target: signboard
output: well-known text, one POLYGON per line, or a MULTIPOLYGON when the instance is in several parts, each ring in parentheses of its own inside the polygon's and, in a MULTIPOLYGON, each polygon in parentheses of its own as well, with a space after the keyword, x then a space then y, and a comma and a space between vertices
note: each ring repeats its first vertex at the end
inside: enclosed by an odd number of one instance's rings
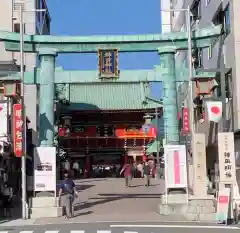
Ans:
POLYGON ((217 201, 217 206, 216 221, 221 222, 227 222, 229 214, 228 215, 229 210, 230 198, 230 188, 223 188, 219 190, 217 201))
POLYGON ((8 123, 7 116, 8 118, 7 113, 8 115, 7 106, 8 108, 7 103, 0 103, 0 125, 1 123, 0 127, 1 125, 0 130, 0 135, 1 139, 3 137, 7 137, 8 130, 7 126, 8 128, 8 123))
POLYGON ((103 78, 107 78, 118 77, 119 73, 118 64, 118 50, 116 49, 112 50, 100 50, 98 51, 99 67, 99 77, 103 78))
POLYGON ((196 133, 193 138, 194 140, 193 154, 194 156, 194 168, 193 166, 194 172, 194 180, 193 184, 195 185, 193 188, 195 193, 198 193, 199 196, 203 196, 207 194, 207 189, 206 176, 207 172, 206 167, 206 138, 205 134, 196 133))
POLYGON ((34 154, 34 191, 52 191, 56 192, 56 148, 54 147, 37 147, 34 154))
POLYGON ((164 145, 164 153, 165 173, 165 177, 166 187, 167 189, 180 188, 186 188, 186 190, 188 185, 187 182, 187 176, 186 155, 186 149, 185 145, 164 145))
POLYGON ((156 138, 157 133, 157 129, 154 127, 150 127, 149 131, 146 133, 144 132, 142 128, 138 129, 131 129, 133 130, 126 129, 116 129, 115 132, 116 137, 121 138, 128 139, 133 138, 131 139, 138 138, 156 138))
POLYGON ((234 140, 234 136, 233 132, 226 132, 222 133, 218 133, 218 148, 219 168, 219 181, 223 183, 229 184, 237 182, 236 181, 236 168, 235 155, 234 140))
POLYGON ((14 104, 13 107, 13 142, 14 152, 17 158, 22 156, 22 135, 23 131, 22 113, 22 109, 21 104, 14 104))
POLYGON ((190 128, 189 123, 189 112, 188 108, 184 107, 183 110, 183 135, 185 135, 189 134, 189 126, 190 128))

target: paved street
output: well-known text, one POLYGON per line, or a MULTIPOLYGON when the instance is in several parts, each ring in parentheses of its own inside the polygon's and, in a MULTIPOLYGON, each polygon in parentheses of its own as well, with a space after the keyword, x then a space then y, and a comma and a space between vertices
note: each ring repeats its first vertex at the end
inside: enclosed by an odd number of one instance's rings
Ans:
POLYGON ((152 186, 148 188, 143 186, 143 179, 133 179, 131 188, 124 187, 124 179, 110 178, 112 179, 99 179, 79 180, 75 181, 79 192, 79 198, 75 204, 75 218, 68 220, 63 217, 57 218, 45 218, 34 220, 15 220, 0 224, 0 233, 51 233, 122 233, 156 233, 160 232, 173 233, 201 233, 204 228, 211 233, 215 233, 240 230, 237 226, 229 227, 222 225, 212 225, 196 223, 187 223, 184 218, 180 216, 175 219, 170 218, 167 216, 160 216, 157 212, 157 205, 159 202, 160 196, 164 191, 164 180, 152 180, 152 186))
MULTIPOLYGON (((79 198, 76 202, 75 207, 75 218, 69 221, 77 222, 111 221, 159 221, 160 217, 157 211, 157 205, 160 200, 160 196, 164 191, 164 180, 152 180, 152 185, 148 188, 143 185, 143 179, 132 179, 132 188, 126 188, 124 185, 124 180, 120 178, 110 178, 102 179, 96 179, 80 180, 76 181, 77 188, 79 191, 79 198)), ((34 222, 38 224, 49 223, 55 223, 67 221, 65 218, 45 218, 39 219, 34 222)))
POLYGON ((90 223, 92 224, 86 223, 78 224, 74 223, 68 224, 62 224, 39 226, 14 227, 0 228, 0 233, 160 233, 193 233, 191 232, 198 233, 202 233, 203 229, 209 233, 229 233, 229 231, 235 232, 239 232, 240 228, 235 226, 231 227, 226 226, 212 225, 180 224, 182 225, 175 224, 167 225, 169 224, 151 223, 143 223, 145 222, 131 224, 129 223, 125 224, 117 222, 113 222, 109 223, 90 223))

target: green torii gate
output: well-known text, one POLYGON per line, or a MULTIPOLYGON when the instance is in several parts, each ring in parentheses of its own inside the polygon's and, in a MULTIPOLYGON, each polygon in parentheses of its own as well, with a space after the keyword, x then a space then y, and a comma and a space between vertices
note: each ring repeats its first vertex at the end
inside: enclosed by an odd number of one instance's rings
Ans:
MULTIPOLYGON (((188 47, 186 32, 174 32, 176 33, 145 35, 136 35, 128 36, 124 35, 114 36, 99 36, 77 37, 60 36, 38 35, 24 35, 24 52, 38 53, 40 57, 40 69, 36 73, 25 73, 25 78, 24 82, 27 84, 38 84, 40 87, 40 113, 45 115, 48 122, 48 127, 42 122, 40 122, 40 135, 44 135, 45 131, 46 138, 41 140, 41 146, 54 146, 54 113, 53 109, 55 94, 55 84, 63 84, 87 82, 87 80, 79 80, 78 75, 85 71, 77 71, 80 73, 74 75, 70 72, 55 69, 55 59, 58 53, 97 53, 99 49, 105 49, 107 50, 116 49, 120 52, 158 52, 162 61, 155 71, 155 75, 150 77, 146 77, 142 80, 131 79, 125 78, 123 81, 122 77, 118 80, 112 80, 112 82, 139 82, 143 81, 150 82, 164 81, 164 96, 163 101, 164 113, 163 111, 165 125, 168 129, 168 139, 169 143, 178 144, 180 139, 179 124, 177 117, 178 108, 177 103, 177 81, 189 81, 188 78, 178 79, 176 74, 181 72, 179 69, 176 73, 175 54, 177 50, 186 50, 188 47)), ((207 47, 221 34, 221 26, 199 29, 193 32, 192 43, 194 47, 202 48, 207 47)), ((6 51, 20 51, 20 35, 16 33, 0 31, 0 40, 4 42, 6 51)), ((14 79, 20 79, 18 74, 14 79)), ((94 82, 103 82, 100 80, 94 82)))

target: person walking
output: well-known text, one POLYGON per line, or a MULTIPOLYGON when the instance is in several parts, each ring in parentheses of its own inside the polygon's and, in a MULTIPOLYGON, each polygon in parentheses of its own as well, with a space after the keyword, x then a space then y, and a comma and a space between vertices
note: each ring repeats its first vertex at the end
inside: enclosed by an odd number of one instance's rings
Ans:
POLYGON ((149 164, 147 163, 149 162, 145 162, 145 164, 143 168, 144 179, 145 185, 145 186, 149 187, 150 186, 151 174, 151 168, 149 164))
POLYGON ((4 182, 2 190, 3 197, 2 202, 3 200, 3 207, 4 217, 11 217, 12 197, 13 199, 13 190, 7 182, 4 182))
POLYGON ((125 183, 125 187, 130 187, 130 183, 132 178, 133 170, 132 165, 130 163, 126 163, 128 164, 125 164, 120 172, 120 174, 121 176, 123 172, 124 173, 125 183))
POLYGON ((75 187, 75 184, 72 179, 69 178, 69 174, 68 171, 65 171, 64 174, 64 179, 60 187, 59 194, 59 199, 61 196, 63 192, 65 195, 65 200, 64 207, 65 205, 66 216, 67 218, 71 218, 74 217, 74 205, 73 207, 75 197, 79 196, 78 195, 77 191, 75 187))

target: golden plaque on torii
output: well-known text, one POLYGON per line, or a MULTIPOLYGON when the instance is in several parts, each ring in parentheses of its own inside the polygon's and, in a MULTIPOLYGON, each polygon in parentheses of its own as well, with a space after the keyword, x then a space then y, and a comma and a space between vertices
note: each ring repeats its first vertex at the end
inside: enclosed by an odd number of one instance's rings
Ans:
POLYGON ((114 50, 106 49, 99 49, 98 52, 98 60, 99 64, 98 68, 99 72, 99 77, 102 78, 116 78, 119 76, 118 57, 118 49, 112 49, 114 50))

